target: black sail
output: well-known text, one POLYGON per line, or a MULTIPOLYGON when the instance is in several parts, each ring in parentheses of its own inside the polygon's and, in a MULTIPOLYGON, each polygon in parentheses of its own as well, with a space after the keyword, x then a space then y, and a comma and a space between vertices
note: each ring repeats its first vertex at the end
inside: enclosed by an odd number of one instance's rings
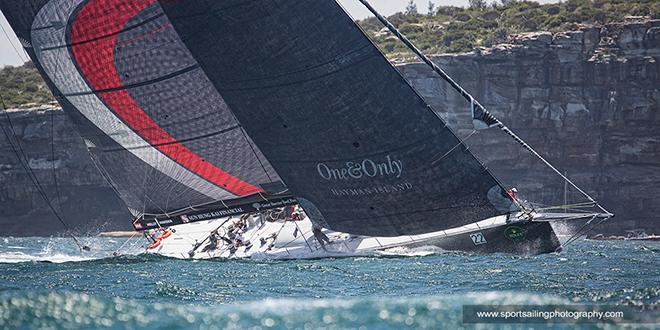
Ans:
POLYGON ((161 0, 161 4, 175 29, 199 65, 254 141, 314 221, 332 229, 357 234, 387 236, 424 233, 452 228, 514 211, 516 207, 501 185, 466 148, 446 125, 379 51, 335 1, 325 0, 209 0, 187 1, 161 0))
POLYGON ((113 0, 2 0, 0 7, 28 53, 68 115, 72 117, 100 170, 112 184, 129 208, 138 216, 168 216, 181 210, 193 208, 197 212, 257 201, 264 201, 273 196, 286 196, 286 190, 277 174, 240 125, 223 99, 182 42, 156 0, 117 1, 113 0))

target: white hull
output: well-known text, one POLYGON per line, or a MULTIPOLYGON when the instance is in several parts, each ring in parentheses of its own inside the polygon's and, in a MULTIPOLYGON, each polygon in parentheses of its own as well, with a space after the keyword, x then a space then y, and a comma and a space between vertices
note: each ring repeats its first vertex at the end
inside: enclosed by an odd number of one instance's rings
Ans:
MULTIPOLYGON (((300 221, 289 221, 267 222, 262 225, 255 216, 249 218, 248 229, 242 236, 253 244, 251 248, 241 247, 233 251, 228 243, 220 241, 216 249, 203 252, 205 246, 209 244, 208 238, 211 232, 220 227, 219 234, 224 235, 228 226, 238 218, 229 219, 225 218, 182 225, 173 227, 177 232, 162 241, 159 246, 146 252, 170 257, 188 259, 239 258, 297 259, 370 255, 390 249, 402 247, 436 246, 454 249, 450 246, 458 245, 480 247, 481 242, 475 241, 472 233, 482 234, 504 226, 521 224, 524 222, 506 223, 506 216, 499 216, 461 227, 448 230, 420 235, 389 237, 373 237, 359 236, 323 230, 332 243, 325 244, 325 250, 312 234, 312 223, 306 218, 300 221), (262 238, 266 240, 265 244, 261 243, 262 238), (276 233, 276 239, 271 237, 276 233), (459 244, 455 243, 460 238, 459 244), (451 245, 446 244, 451 240, 451 245)), ((457 250, 466 250, 464 247, 457 250)))

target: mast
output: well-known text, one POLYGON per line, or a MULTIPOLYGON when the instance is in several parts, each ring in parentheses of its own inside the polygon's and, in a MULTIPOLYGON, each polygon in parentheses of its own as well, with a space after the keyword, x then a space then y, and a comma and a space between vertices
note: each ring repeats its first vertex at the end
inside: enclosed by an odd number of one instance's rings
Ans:
POLYGON ((492 127, 497 127, 512 138, 539 159, 547 166, 563 179, 566 183, 570 185, 583 195, 595 206, 605 213, 609 218, 614 215, 603 207, 592 197, 573 182, 521 138, 494 116, 468 92, 441 68, 436 64, 393 25, 388 19, 383 16, 366 0, 359 0, 368 10, 417 56, 435 72, 443 78, 454 89, 471 104, 472 114, 475 121, 475 128, 480 129, 484 129, 492 127))
MULTIPOLYGON (((564 213, 568 213, 567 207, 568 193, 568 188, 566 180, 564 183, 564 213)), ((567 176, 567 172, 564 172, 564 175, 567 176)))

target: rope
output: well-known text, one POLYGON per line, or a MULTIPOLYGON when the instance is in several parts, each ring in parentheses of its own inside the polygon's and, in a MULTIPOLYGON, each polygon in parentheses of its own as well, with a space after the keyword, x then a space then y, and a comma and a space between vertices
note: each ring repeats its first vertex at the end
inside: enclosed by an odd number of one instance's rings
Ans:
MULTIPOLYGON (((298 240, 298 238, 294 238, 296 239, 291 240, 284 244, 285 245, 280 246, 280 248, 285 248, 294 242, 298 240)), ((311 252, 312 252, 316 251, 314 250, 310 247, 311 252)), ((301 230, 301 236, 305 237, 302 232, 301 230)), ((306 231, 305 234, 312 232, 310 231, 306 231)), ((309 244, 306 239, 305 241, 307 242, 309 248, 309 244)))
MULTIPOLYGON (((274 239, 273 243, 277 240, 279 235, 285 226, 286 224, 286 222, 284 222, 274 237, 274 239)), ((286 247, 286 245, 290 244, 290 242, 285 245, 282 247, 286 247)))
POLYGON ((523 140, 497 119, 499 129, 500 129, 504 132, 510 136, 517 142, 526 149, 539 159, 552 170, 574 188, 583 195, 591 202, 602 211, 607 214, 612 214, 604 208, 593 198, 590 195, 580 188, 560 171, 523 140))
MULTIPOLYGON (((273 181, 264 164, 256 151, 254 147, 248 138, 248 137, 245 131, 242 126, 240 126, 240 130, 242 133, 246 142, 249 146, 252 152, 262 168, 269 181, 272 183, 273 181)), ((234 115, 234 119, 238 122, 237 118, 234 115)))
POLYGON ((573 243, 578 240, 581 235, 589 233, 591 230, 609 219, 610 218, 604 218, 595 224, 587 228, 587 227, 592 222, 598 217, 595 215, 576 231, 565 243, 561 245, 562 248, 568 246, 568 245, 573 243))
POLYGON ((24 58, 24 54, 18 51, 18 49, 11 40, 11 39, 8 33, 2 24, 0 24, 0 28, 1 28, 5 36, 12 47, 20 59, 20 60, 24 62, 28 62, 29 61, 29 57, 28 59, 24 58))
POLYGON ((476 131, 478 130, 473 130, 470 134, 463 139, 459 141, 456 145, 439 158, 438 158, 432 162, 432 165, 434 165, 446 157, 457 148, 462 145, 471 137, 478 132, 476 131))
POLYGON ((51 151, 52 167, 51 165, 52 170, 52 174, 54 186, 56 191, 57 201, 60 211, 63 212, 60 191, 57 176, 55 162, 56 157, 55 156, 55 147, 54 120, 54 111, 51 111, 50 114, 51 123, 50 127, 51 131, 50 138, 51 136, 51 151))
POLYGON ((310 252, 314 252, 314 251, 305 237, 305 235, 299 227, 297 222, 295 220, 294 223, 298 231, 300 232, 301 236, 310 250, 310 252))
POLYGON ((17 157, 20 163, 38 192, 57 219, 63 226, 67 230, 68 234, 74 241, 81 251, 86 251, 90 250, 89 246, 83 245, 71 232, 71 230, 62 217, 57 211, 48 197, 35 174, 29 165, 28 159, 19 141, 12 121, 1 94, 0 97, 0 105, 2 105, 2 111, 5 115, 11 132, 17 145, 15 146, 5 126, 0 124, 2 130, 10 145, 12 150, 17 157))
POLYGON ((172 232, 172 236, 176 236, 181 238, 189 243, 196 244, 196 241, 188 236, 184 235, 180 233, 178 233, 180 232, 176 230, 172 232))
MULTIPOLYGON (((203 245, 206 241, 210 239, 211 235, 209 235, 201 242, 197 243, 193 245, 193 249, 188 253, 191 258, 193 257, 196 252, 197 249, 203 245)), ((232 219, 234 217, 228 217, 223 223, 214 230, 211 232, 214 232, 218 230, 223 227, 226 223, 232 219)))
POLYGON ((119 251, 129 242, 138 234, 138 232, 134 232, 129 238, 129 239, 124 242, 121 246, 114 251, 113 250, 113 254, 118 254, 119 251))
MULTIPOLYGON (((63 226, 81 251, 89 251, 91 247, 81 244, 79 240, 71 233, 71 229, 65 222, 60 214, 55 209, 36 176, 29 165, 28 159, 18 139, 12 122, 2 95, 0 93, 0 104, 8 122, 11 132, 15 139, 17 148, 14 145, 4 125, 2 125, 2 130, 18 160, 42 198, 43 198, 49 208, 58 220, 63 226)), ((8 33, 2 25, 0 24, 3 33, 20 59, 26 62, 30 60, 24 58, 22 53, 18 51, 17 47, 13 43, 8 33)), ((59 203, 61 211, 61 200, 59 196, 59 189, 57 184, 55 181, 59 203)), ((54 146, 50 148, 54 151, 54 146)), ((51 140, 51 145, 54 143, 51 140)))
POLYGON ((534 210, 539 211, 543 211, 559 209, 574 210, 580 210, 576 208, 585 207, 591 207, 595 206, 595 204, 591 202, 587 203, 585 203, 567 204, 563 205, 551 206, 541 208, 537 208, 534 210))
MULTIPOLYGON (((251 242, 252 242, 256 235, 257 237, 259 233, 259 232, 263 230, 265 230, 266 226, 262 226, 262 227, 257 228, 257 230, 253 232, 251 236, 249 237, 248 241, 251 242)), ((249 216, 252 217, 252 215, 249 216)))

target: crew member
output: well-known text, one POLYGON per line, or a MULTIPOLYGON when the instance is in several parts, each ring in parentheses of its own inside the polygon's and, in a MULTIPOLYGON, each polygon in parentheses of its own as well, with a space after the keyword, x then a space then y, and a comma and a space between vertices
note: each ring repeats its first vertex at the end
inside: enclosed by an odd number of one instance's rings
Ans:
POLYGON ((217 230, 214 230, 209 237, 209 239, 210 243, 203 248, 202 252, 206 252, 211 251, 217 249, 219 237, 217 230))
POLYGON ((236 234, 234 239, 236 243, 236 246, 239 247, 245 245, 245 241, 243 237, 240 232, 236 233, 236 234))
POLYGON ((517 188, 513 187, 507 191, 507 193, 512 199, 517 201, 518 199, 518 192, 517 188))
POLYGON ((325 245, 326 243, 330 244, 330 239, 323 233, 320 227, 315 226, 314 225, 312 230, 314 236, 324 250, 326 250, 325 245))

